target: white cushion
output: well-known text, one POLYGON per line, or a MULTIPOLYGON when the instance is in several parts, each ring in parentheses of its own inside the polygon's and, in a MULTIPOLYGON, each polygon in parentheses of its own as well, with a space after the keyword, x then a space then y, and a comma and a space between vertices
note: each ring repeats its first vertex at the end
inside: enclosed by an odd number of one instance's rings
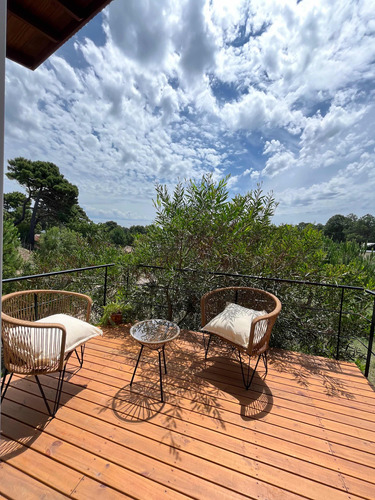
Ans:
POLYGON ((38 323, 45 323, 62 324, 66 329, 66 336, 65 353, 72 351, 77 347, 92 338, 103 334, 102 330, 84 321, 65 314, 55 314, 36 321, 38 323))
MULTIPOLYGON (((57 335, 51 330, 43 328, 23 326, 18 326, 9 330, 9 346, 17 357, 29 363, 31 361, 39 368, 56 362, 59 358, 61 350, 61 341, 57 335)), ((90 339, 103 333, 100 329, 86 322, 65 314, 55 314, 36 321, 36 323, 42 323, 59 324, 64 326, 66 330, 66 335, 65 354, 69 353, 77 347, 90 339)))
MULTIPOLYGON (((205 331, 216 334, 232 342, 245 348, 248 347, 252 320, 260 316, 267 315, 267 311, 258 311, 246 308, 237 304, 228 303, 225 309, 202 328, 205 331)), ((253 344, 258 344, 266 332, 268 320, 258 321, 255 327, 253 344)))

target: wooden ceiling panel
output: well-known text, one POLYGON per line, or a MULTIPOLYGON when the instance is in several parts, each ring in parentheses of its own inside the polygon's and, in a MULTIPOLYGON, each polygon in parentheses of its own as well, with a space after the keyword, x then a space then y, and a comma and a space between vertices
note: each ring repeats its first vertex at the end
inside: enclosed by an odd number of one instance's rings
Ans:
POLYGON ((31 69, 35 69, 108 4, 112 0, 8 0, 7 35, 7 57, 31 69))

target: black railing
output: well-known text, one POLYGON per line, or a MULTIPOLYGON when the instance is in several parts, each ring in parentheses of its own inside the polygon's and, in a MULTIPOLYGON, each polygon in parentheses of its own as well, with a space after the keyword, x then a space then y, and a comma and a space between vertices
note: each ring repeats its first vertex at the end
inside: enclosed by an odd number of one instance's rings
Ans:
POLYGON ((365 375, 368 379, 369 375, 371 362, 371 357, 375 355, 375 353, 372 351, 373 345, 375 326, 375 292, 373 291, 367 290, 365 291, 373 296, 373 308, 371 324, 370 329, 369 340, 367 350, 367 354, 365 371, 365 375))
POLYGON ((107 301, 108 281, 108 268, 115 266, 115 263, 99 265, 60 271, 56 271, 45 273, 4 279, 2 281, 3 285, 23 281, 29 281, 37 279, 71 274, 76 273, 81 273, 91 271, 98 269, 105 269, 104 277, 103 290, 103 301, 102 303, 104 307, 107 301))
MULTIPOLYGON (((321 304, 317 296, 315 306, 298 302, 297 308, 313 311, 309 321, 320 317, 337 316, 336 327, 336 333, 326 325, 319 330, 319 326, 313 326, 309 333, 314 334, 329 331, 331 336, 337 339, 331 347, 329 355, 338 359, 348 346, 342 346, 343 338, 344 318, 355 316, 361 317, 362 324, 367 324, 367 333, 361 337, 366 337, 366 344, 359 339, 356 340, 365 348, 366 365, 362 368, 366 377, 369 377, 373 351, 373 345, 375 326, 375 292, 361 287, 303 280, 297 280, 210 271, 202 271, 184 268, 173 270, 172 275, 185 274, 207 276, 213 280, 207 285, 211 287, 226 286, 236 283, 246 284, 248 286, 258 286, 269 287, 282 299, 285 316, 293 317, 293 302, 284 287, 291 286, 316 287, 335 290, 339 293, 338 297, 322 297, 321 304), (344 304, 349 291, 363 294, 373 299, 371 306, 366 303, 365 311, 369 316, 372 310, 371 319, 360 313, 345 309, 344 304)), ((159 311, 166 315, 170 312, 162 299, 162 295, 166 290, 166 286, 156 279, 151 280, 147 279, 139 280, 139 274, 146 273, 171 272, 160 266, 143 265, 137 266, 138 274, 135 278, 135 268, 124 268, 114 263, 52 272, 41 274, 3 279, 3 285, 29 280, 34 287, 34 280, 71 274, 89 273, 96 270, 104 269, 104 276, 101 276, 101 284, 93 283, 88 283, 84 291, 80 281, 75 286, 80 290, 95 296, 95 300, 105 306, 109 297, 113 297, 119 289, 124 288, 131 294, 136 289, 142 290, 138 296, 144 311, 146 306, 150 309, 143 314, 152 314, 159 311), (108 269, 115 267, 121 267, 121 273, 113 272, 109 278, 108 269), (159 304, 156 303, 158 298, 156 289, 159 291, 159 304)), ((196 297, 195 305, 191 309, 184 304, 185 310, 189 309, 191 314, 199 315, 199 302, 196 297)), ((292 333, 304 328, 302 320, 292 329, 292 333)), ((284 333, 292 326, 293 319, 284 324, 284 333)), ((180 304, 176 303, 175 309, 179 308, 180 304)), ((348 337, 346 333, 344 341, 347 342, 348 337)), ((311 299, 305 297, 306 303, 311 299)), ((197 327, 197 321, 192 327, 197 327)), ((62 286, 58 283, 53 284, 57 286, 62 286)), ((197 289, 198 294, 203 291, 197 289)), ((99 305, 98 314, 101 310, 99 305)))
MULTIPOLYGON (((337 319, 336 340, 332 355, 335 359, 340 359, 340 355, 348 349, 348 333, 343 340, 343 333, 344 317, 355 316, 359 317, 363 325, 367 325, 365 337, 368 341, 366 346, 356 335, 351 335, 352 341, 356 341, 364 347, 366 351, 365 355, 366 363, 362 369, 367 379, 370 372, 370 367, 372 358, 375 354, 372 350, 373 344, 375 325, 375 292, 362 287, 356 286, 301 280, 297 280, 232 273, 209 271, 203 271, 187 268, 174 269, 172 273, 193 274, 204 275, 218 278, 222 278, 224 282, 229 279, 234 283, 250 286, 256 285, 266 287, 265 282, 273 285, 273 290, 283 302, 284 312, 288 307, 287 301, 283 301, 282 290, 283 285, 310 287, 318 287, 322 289, 337 291, 338 295, 337 299, 331 308, 320 306, 314 310, 319 315, 328 315, 337 314, 337 319), (371 320, 359 311, 345 310, 344 305, 349 292, 363 294, 364 297, 372 296, 374 300, 370 306, 367 299, 362 300, 367 305, 363 308, 370 314, 372 310, 371 320), (340 345, 345 341, 346 345, 340 345)), ((149 273, 157 272, 170 271, 161 266, 143 265, 137 266, 149 273)), ((149 285, 142 285, 152 287, 159 286, 154 283, 149 285)), ((218 286, 218 281, 215 281, 214 286, 218 286)), ((226 284, 222 286, 228 286, 228 282, 226 284)), ((313 306, 308 309, 313 310, 313 306)))

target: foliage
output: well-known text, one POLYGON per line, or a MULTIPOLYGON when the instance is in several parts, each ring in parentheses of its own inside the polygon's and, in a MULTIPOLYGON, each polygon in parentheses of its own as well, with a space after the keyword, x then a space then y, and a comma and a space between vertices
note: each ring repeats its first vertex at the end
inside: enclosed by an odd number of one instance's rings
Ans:
POLYGON ((137 240, 135 251, 135 260, 164 266, 170 269, 191 267, 203 269, 211 268, 226 271, 242 268, 241 264, 257 252, 257 248, 274 212, 275 202, 272 195, 263 196, 261 189, 242 195, 238 195, 230 201, 227 186, 227 178, 215 184, 211 176, 204 176, 199 184, 189 180, 186 187, 179 183, 171 196, 166 186, 157 185, 156 212, 155 223, 149 229, 147 234, 137 240))
POLYGON ((321 232, 310 225, 306 225, 303 229, 290 225, 283 225, 279 226, 271 226, 268 230, 262 243, 259 249, 258 264, 255 268, 253 264, 245 270, 254 275, 254 271, 259 275, 291 279, 319 279, 323 273, 323 265, 325 257, 324 244, 324 238, 321 232))
POLYGON ((117 301, 111 302, 104 307, 102 316, 99 322, 100 325, 105 326, 109 324, 114 325, 114 323, 110 316, 113 314, 122 314, 122 323, 129 323, 135 320, 135 316, 134 309, 131 303, 127 302, 127 303, 122 302, 119 300, 115 300, 117 301))
POLYGON ((324 268, 324 272, 330 281, 338 283, 362 287, 370 289, 375 289, 375 255, 371 254, 367 256, 364 248, 354 241, 335 243, 328 239, 325 240, 326 262, 324 268))
POLYGON ((21 217, 15 223, 17 224, 25 220, 27 204, 33 203, 29 226, 28 243, 33 250, 34 246, 35 226, 40 222, 43 229, 63 223, 67 223, 72 216, 72 208, 78 204, 78 188, 72 184, 68 182, 60 172, 58 167, 51 162, 33 161, 18 157, 13 160, 9 160, 7 176, 10 179, 15 180, 26 189, 26 195, 22 202, 22 208, 17 209, 22 211, 21 217))
POLYGON ((202 273, 212 270, 224 272, 241 272, 255 266, 259 266, 258 260, 264 240, 271 226, 270 219, 274 212, 276 205, 272 195, 264 195, 260 189, 230 199, 227 184, 228 178, 215 183, 212 176, 207 175, 199 182, 188 181, 186 185, 178 184, 172 195, 162 184, 156 187, 157 197, 155 202, 156 212, 155 223, 148 228, 147 234, 136 238, 132 259, 134 264, 145 264, 161 266, 167 270, 162 273, 142 269, 139 278, 147 281, 150 291, 155 284, 162 288, 168 318, 177 318, 180 323, 194 307, 203 291, 209 287, 210 278, 207 273, 202 280, 202 273), (185 280, 178 269, 192 269, 199 270, 200 274, 189 274, 189 281, 185 280))
POLYGON ((336 242, 353 241, 360 243, 375 242, 375 217, 369 214, 367 214, 359 218, 353 214, 349 214, 348 216, 338 215, 338 214, 331 217, 327 222, 323 230, 325 235, 329 237, 336 242))
POLYGON ((118 246, 129 246, 133 245, 135 237, 139 234, 146 234, 147 230, 147 227, 138 225, 132 226, 129 228, 120 226, 114 221, 108 221, 102 224, 99 224, 100 229, 103 230, 110 242, 118 246))
POLYGON ((22 262, 19 252, 20 245, 18 232, 16 228, 13 223, 7 220, 4 220, 3 233, 3 278, 7 278, 14 277, 20 269, 22 262))
POLYGON ((39 244, 39 248, 34 252, 34 265, 38 273, 50 272, 51 271, 84 267, 115 262, 119 257, 118 253, 115 248, 103 239, 100 233, 94 233, 93 235, 85 237, 81 234, 77 232, 64 227, 52 227, 42 234, 39 244))

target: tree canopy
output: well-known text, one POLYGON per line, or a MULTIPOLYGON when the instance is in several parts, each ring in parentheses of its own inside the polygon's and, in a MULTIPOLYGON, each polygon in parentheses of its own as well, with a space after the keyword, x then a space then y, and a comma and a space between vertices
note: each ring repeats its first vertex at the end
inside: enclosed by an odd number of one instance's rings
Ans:
POLYGON ((367 214, 359 218, 354 214, 350 214, 347 216, 336 214, 329 219, 323 229, 325 235, 331 238, 333 241, 338 242, 353 241, 359 243, 375 242, 375 217, 369 214, 367 214))
POLYGON ((215 183, 211 175, 207 175, 199 182, 189 181, 186 185, 178 184, 171 195, 166 186, 160 185, 155 186, 157 195, 155 200, 156 214, 155 222, 136 246, 136 252, 141 260, 171 268, 198 267, 202 269, 208 268, 219 269, 224 271, 242 268, 250 254, 255 254, 263 232, 267 230, 276 205, 272 195, 264 195, 260 189, 230 199, 227 184, 227 178, 215 183))
POLYGON ((18 195, 19 200, 22 208, 18 207, 19 218, 14 220, 14 224, 17 225, 25 220, 28 205, 32 204, 27 241, 31 248, 34 248, 35 231, 36 225, 39 223, 45 228, 62 223, 67 223, 72 216, 72 208, 78 205, 78 188, 66 180, 64 176, 60 173, 59 168, 51 162, 33 161, 20 157, 8 161, 8 171, 6 175, 10 179, 15 180, 26 189, 26 195, 22 198, 18 195))
POLYGON ((7 278, 14 277, 16 273, 19 269, 21 265, 21 258, 19 253, 19 249, 20 245, 18 232, 16 228, 11 221, 4 219, 3 236, 3 278, 7 278))

